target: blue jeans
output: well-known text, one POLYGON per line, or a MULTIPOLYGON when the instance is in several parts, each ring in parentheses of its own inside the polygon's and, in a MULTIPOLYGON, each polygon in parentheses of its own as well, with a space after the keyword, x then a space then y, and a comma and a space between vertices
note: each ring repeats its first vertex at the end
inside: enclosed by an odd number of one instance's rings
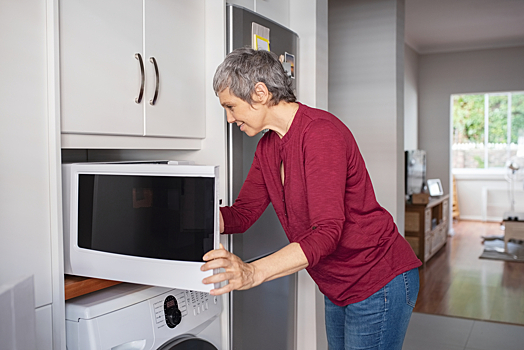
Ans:
POLYGON ((409 322, 417 297, 419 289, 419 278, 418 269, 416 268, 399 275, 377 292, 361 302, 350 304, 344 307, 336 306, 325 296, 325 311, 326 327, 329 350, 348 350, 358 349, 381 350, 401 350, 409 322))

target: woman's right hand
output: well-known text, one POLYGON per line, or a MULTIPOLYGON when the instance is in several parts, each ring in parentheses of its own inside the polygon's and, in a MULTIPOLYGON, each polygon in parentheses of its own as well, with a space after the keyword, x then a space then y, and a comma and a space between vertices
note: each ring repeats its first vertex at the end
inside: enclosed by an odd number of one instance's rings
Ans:
POLYGON ((209 294, 216 295, 227 293, 233 290, 243 290, 251 288, 261 283, 255 280, 255 267, 251 264, 243 262, 239 257, 225 249, 221 243, 220 248, 209 252, 204 255, 203 260, 207 262, 200 269, 204 271, 215 269, 223 269, 222 271, 204 279, 203 284, 220 283, 228 280, 228 284, 220 288, 211 290, 209 294))
POLYGON ((219 227, 220 232, 219 230, 219 232, 222 233, 224 232, 224 222, 223 217, 221 212, 219 211, 220 222, 219 227))

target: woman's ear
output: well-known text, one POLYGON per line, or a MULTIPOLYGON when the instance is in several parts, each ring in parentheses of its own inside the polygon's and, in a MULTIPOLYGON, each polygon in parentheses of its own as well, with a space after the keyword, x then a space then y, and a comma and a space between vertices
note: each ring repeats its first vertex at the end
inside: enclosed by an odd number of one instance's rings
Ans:
POLYGON ((259 82, 255 85, 253 97, 254 102, 258 103, 265 104, 271 99, 271 95, 266 85, 262 82, 259 82))

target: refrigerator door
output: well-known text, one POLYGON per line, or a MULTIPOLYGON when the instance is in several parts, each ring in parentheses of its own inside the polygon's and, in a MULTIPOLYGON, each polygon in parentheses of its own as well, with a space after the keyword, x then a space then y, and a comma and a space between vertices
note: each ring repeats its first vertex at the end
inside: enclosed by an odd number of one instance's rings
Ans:
MULTIPOLYGON (((265 283, 257 287, 246 291, 235 291, 231 293, 231 349, 265 350, 270 349, 296 349, 296 315, 297 273, 265 283)), ((252 47, 252 27, 254 23, 269 29, 269 49, 279 56, 288 54, 297 65, 298 47, 298 36, 288 29, 270 20, 244 8, 233 5, 227 5, 227 18, 228 52, 244 46, 252 47)), ((270 254, 289 244, 288 240, 271 204, 270 204, 258 221, 243 234, 230 235, 230 249, 244 261, 250 262, 270 254)), ((229 190, 228 199, 230 204, 236 199, 250 168, 258 142, 263 135, 259 134, 254 137, 250 137, 241 132, 236 125, 230 124, 228 128, 228 186, 229 190)), ((292 81, 296 92, 296 78, 292 81)), ((297 70, 294 65, 295 78, 297 70)))
POLYGON ((262 284, 249 290, 232 292, 235 303, 232 312, 232 316, 234 328, 232 339, 232 349, 264 350, 275 349, 296 350, 296 303, 297 273, 271 281, 262 284))
MULTIPOLYGON (((296 61, 298 50, 298 36, 290 30, 268 19, 241 7, 230 5, 227 8, 228 32, 228 52, 238 48, 252 45, 252 22, 270 29, 270 50, 278 55, 292 54, 296 61)), ((281 248, 289 243, 271 204, 270 204, 259 220, 247 231, 241 235, 232 235, 231 240, 233 252, 245 261, 251 261, 269 254, 281 248)), ((263 135, 262 133, 252 137, 247 136, 233 124, 229 124, 228 128, 229 196, 229 204, 233 202, 237 197, 250 168, 258 142, 263 135)), ((296 79, 292 79, 294 87, 296 87, 296 79)))

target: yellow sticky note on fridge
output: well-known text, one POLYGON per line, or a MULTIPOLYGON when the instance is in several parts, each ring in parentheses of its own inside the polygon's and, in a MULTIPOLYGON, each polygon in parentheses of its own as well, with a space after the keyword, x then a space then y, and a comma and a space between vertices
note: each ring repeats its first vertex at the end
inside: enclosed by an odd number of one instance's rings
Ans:
POLYGON ((263 50, 270 51, 269 42, 269 40, 256 34, 254 34, 254 38, 255 48, 257 50, 263 50))

